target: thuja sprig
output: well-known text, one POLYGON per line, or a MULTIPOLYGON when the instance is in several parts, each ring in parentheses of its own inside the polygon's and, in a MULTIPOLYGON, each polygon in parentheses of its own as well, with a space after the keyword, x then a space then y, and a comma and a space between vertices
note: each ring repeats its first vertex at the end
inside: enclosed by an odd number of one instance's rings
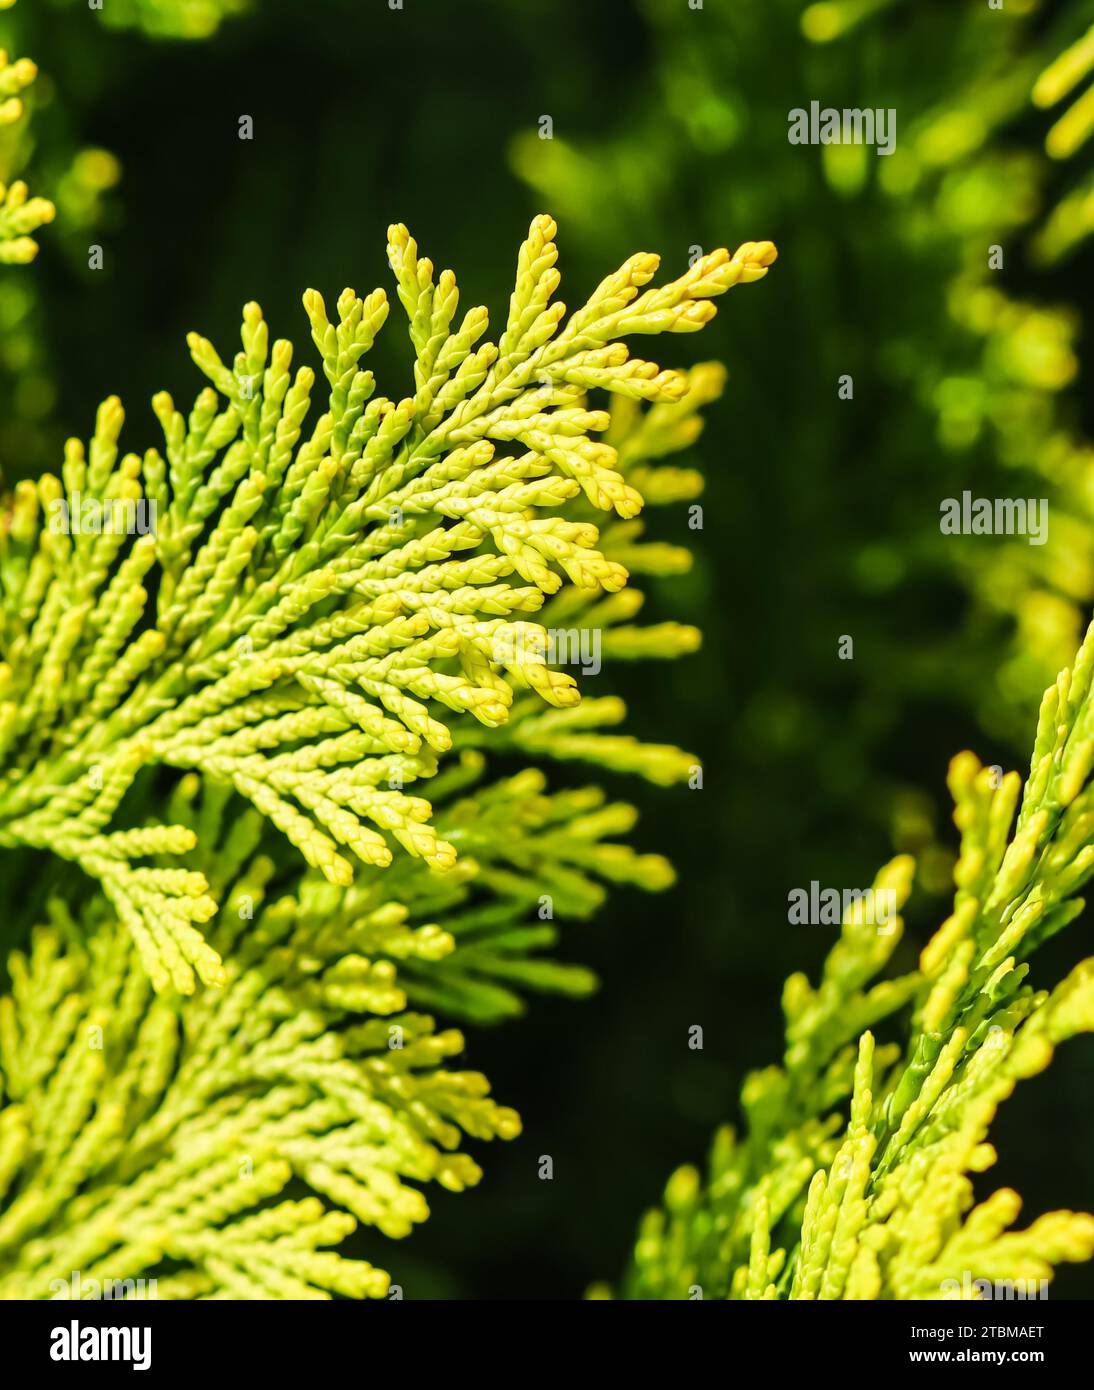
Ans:
POLYGON ((221 905, 209 942, 226 963, 224 988, 189 997, 154 992, 129 938, 100 894, 76 909, 72 892, 52 896, 48 923, 30 932, 30 951, 9 957, 12 993, 0 1003, 0 1298, 47 1298, 77 1270, 88 1287, 154 1278, 156 1297, 373 1297, 389 1292, 384 1270, 333 1251, 358 1223, 399 1239, 428 1217, 427 1184, 458 1190, 479 1181, 479 1166, 460 1148, 461 1136, 511 1138, 520 1131, 516 1113, 493 1102, 481 1075, 446 1070, 462 1042, 451 1028, 438 1032, 423 1009, 480 1023, 518 1013, 524 989, 587 993, 594 983, 588 971, 546 959, 556 926, 534 912, 546 895, 560 918, 585 918, 602 903, 602 881, 658 889, 672 880, 668 863, 612 839, 632 827, 635 812, 590 787, 549 794, 537 768, 488 784, 482 755, 467 751, 436 779, 436 818, 461 850, 456 868, 439 875, 409 855, 343 889, 312 870, 282 892, 275 861, 261 851, 267 823, 227 787, 188 773, 173 791, 167 815, 195 835, 187 867, 200 869, 221 905), (293 1181, 312 1189, 307 1197, 288 1196, 293 1181))
POLYGON ((270 339, 258 305, 245 307, 241 350, 227 366, 206 338, 190 335, 191 357, 210 381, 185 418, 165 392, 154 399, 166 450, 120 455, 122 405, 113 397, 101 407, 89 446, 69 440, 61 473, 17 488, 0 535, 3 665, 0 669, 0 844, 48 847, 96 876, 136 941, 156 988, 222 981, 222 966, 197 929, 216 909, 200 874, 133 861, 189 848, 193 835, 176 825, 110 830, 116 809, 142 766, 193 768, 231 785, 265 814, 331 883, 349 884, 355 862, 386 867, 399 847, 437 869, 452 868, 456 850, 431 825, 429 802, 403 788, 431 775, 454 739, 447 718, 466 715, 487 729, 505 724, 516 690, 564 710, 578 703, 576 683, 522 638, 522 626, 566 581, 587 594, 616 594, 628 571, 598 548, 598 527, 563 513, 573 498, 632 519, 643 504, 609 444, 594 439, 611 418, 584 401, 591 387, 650 402, 680 402, 692 388, 688 376, 629 355, 624 336, 697 330, 714 315, 713 296, 764 276, 776 253, 769 242, 709 254, 668 285, 649 289, 658 257, 634 255, 570 317, 558 301, 554 222, 538 216, 521 250, 505 328, 497 343, 486 341, 486 309, 459 314, 455 277, 420 256, 405 227, 392 227, 388 250, 415 355, 413 394, 398 400, 378 396, 363 359, 389 314, 386 294, 342 292, 333 321, 317 291, 304 300, 327 386, 324 412, 305 429, 316 377, 308 366, 292 371, 292 345, 270 339), (131 537, 128 523, 143 505, 155 532, 131 537))
MULTIPOLYGON (((1048 1212, 1023 1230, 1011 1229, 1022 1207, 1018 1193, 1005 1188, 976 1203, 972 1179, 996 1161, 988 1131, 998 1108, 1019 1082, 1045 1069, 1059 1043, 1094 1026, 1094 959, 1085 960, 1051 990, 1030 983, 1031 958, 1037 947, 1076 919, 1085 905, 1076 895, 1094 872, 1094 697, 1094 624, 1074 661, 1044 696, 1025 790, 1014 772, 1001 779, 967 752, 952 760, 949 779, 961 841, 953 911, 921 952, 917 971, 878 981, 900 937, 901 923, 883 935, 864 921, 860 905, 847 917, 815 990, 801 974, 790 977, 785 988, 786 1046, 783 1065, 750 1076, 741 1093, 746 1126, 740 1138, 728 1127, 716 1135, 705 1180, 694 1168, 679 1169, 666 1188, 663 1208, 646 1215, 623 1292, 635 1297, 856 1298, 978 1297, 983 1281, 1038 1288, 1060 1262, 1088 1260, 1094 1252, 1094 1215, 1048 1212), (911 1006, 907 1044, 876 1043, 874 1029, 911 1006)), ((911 888, 912 862, 905 855, 884 869, 874 888, 892 889, 900 906, 911 888)))
MULTIPOLYGON (((458 1147, 462 1136, 511 1138, 520 1131, 516 1114, 492 1100, 485 1077, 444 1066, 463 1046, 458 1031, 435 1031, 432 1018, 406 1011, 389 967, 332 944, 321 920, 287 897, 262 908, 268 864, 258 859, 237 881, 233 910, 246 899, 255 912, 253 927, 228 960, 223 988, 189 1000, 153 993, 130 940, 97 896, 78 918, 54 900, 51 925, 35 930, 29 955, 10 958, 14 994, 0 1001, 0 1061, 7 1101, 0 1114, 0 1298, 46 1298, 76 1270, 89 1281, 158 1279, 157 1296, 254 1298, 383 1297, 389 1277, 370 1263, 331 1252, 359 1222, 398 1239, 430 1214, 421 1182, 459 1191, 480 1180, 478 1164, 458 1147), (284 1191, 294 1179, 311 1189, 309 1196, 291 1197, 284 1191)), ((218 920, 222 931, 237 915, 227 911, 218 920)))

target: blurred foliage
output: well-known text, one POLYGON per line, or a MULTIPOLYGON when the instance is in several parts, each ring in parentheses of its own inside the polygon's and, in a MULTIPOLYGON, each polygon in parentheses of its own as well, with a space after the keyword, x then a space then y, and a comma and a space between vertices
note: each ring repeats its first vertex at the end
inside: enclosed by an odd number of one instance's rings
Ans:
MULTIPOLYGON (((670 0, 646 0, 644 11, 656 37, 654 69, 660 101, 643 101, 622 130, 584 141, 520 134, 511 145, 514 168, 583 227, 587 240, 610 240, 637 220, 659 239, 684 243, 699 198, 704 229, 760 224, 790 248, 796 284, 785 286, 784 338, 805 345, 812 365, 801 371, 782 340, 784 409, 772 420, 766 392, 748 392, 755 409, 765 411, 764 448, 810 513, 795 548, 799 568, 823 576, 837 631, 855 636, 858 699, 886 702, 874 735, 894 726, 903 693, 970 697, 989 731, 1020 743, 1024 715, 1078 643, 1084 608, 1094 594, 1094 540, 1089 446, 1077 431, 1067 390, 1077 377, 1078 316, 1024 269, 1032 250, 1044 262, 1046 215, 1054 197, 1047 157, 1037 145, 1045 123, 1027 119, 1033 80, 1090 5, 1073 6, 1053 25, 1046 8, 1020 1, 1004 9, 875 3, 712 5, 697 13, 670 0), (937 506, 968 486, 976 494, 1050 497, 1050 545, 940 536, 937 506), (896 152, 883 158, 866 144, 787 149, 786 112, 819 94, 826 103, 894 108, 898 119, 896 152), (919 626, 893 619, 909 577, 920 586, 933 581, 946 612, 919 626), (842 375, 854 377, 854 404, 832 405, 842 375)), ((862 722, 840 718, 849 739, 859 740, 862 722)), ((810 742, 828 750, 834 729, 810 742)))
MULTIPOLYGON (((193 40, 207 38, 216 32, 225 20, 248 12, 251 0, 89 0, 88 7, 105 26, 114 29, 137 29, 154 38, 193 40)), ((83 5, 83 0, 50 0, 60 10, 70 10, 83 5)))

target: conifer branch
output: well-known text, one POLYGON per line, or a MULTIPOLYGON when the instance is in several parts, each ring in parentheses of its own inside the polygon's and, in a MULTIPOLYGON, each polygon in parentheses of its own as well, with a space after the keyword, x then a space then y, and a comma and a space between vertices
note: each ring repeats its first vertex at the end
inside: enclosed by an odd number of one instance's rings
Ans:
MULTIPOLYGON (((1011 1230, 1022 1204, 1016 1192, 1003 1188, 976 1204, 972 1178, 996 1162, 988 1131, 996 1112, 1019 1082, 1044 1070, 1059 1043, 1094 1028, 1094 959, 1085 960, 1051 990, 1029 983, 1033 952, 1083 912, 1079 891, 1094 872, 1094 697, 1094 624, 1070 668, 1063 671, 1042 702, 1029 775, 1019 804, 1020 780, 1014 772, 1001 779, 967 752, 952 760, 949 779, 961 841, 953 911, 924 948, 916 972, 879 980, 902 934, 899 917, 882 933, 864 920, 861 902, 848 914, 815 990, 802 975, 791 976, 785 987, 786 1047, 783 1064, 748 1077, 742 1090, 743 1136, 726 1127, 715 1137, 705 1179, 692 1167, 681 1168, 667 1183, 663 1208, 647 1214, 622 1291, 629 1297, 898 1298, 977 1297, 977 1280, 1048 1281, 1060 1262, 1089 1260, 1094 1252, 1094 1215, 1061 1211, 1041 1216, 1025 1230, 1011 1230), (875 1041, 875 1031, 911 1007, 907 1045, 875 1041)), ((880 872, 874 889, 892 891, 900 907, 910 891, 914 862, 902 855, 880 872)))
POLYGON ((420 1006, 482 1023, 518 1013, 521 988, 589 992, 590 973, 541 958, 555 938, 551 921, 528 924, 536 890, 547 892, 565 917, 587 917, 603 900, 598 878, 658 889, 672 880, 666 861, 608 841, 634 824, 631 807, 607 805, 597 788, 543 796, 542 776, 532 769, 491 786, 477 787, 483 759, 468 753, 447 774, 437 816, 462 847, 458 870, 438 876, 410 857, 343 890, 313 873, 294 892, 275 895, 276 864, 259 849, 266 823, 227 789, 190 775, 175 790, 169 814, 194 835, 196 862, 223 903, 208 944, 225 960, 223 987, 192 998, 154 993, 128 935, 99 894, 80 910, 59 894, 50 902, 50 924, 34 929, 30 952, 9 957, 13 993, 0 1001, 0 1073, 6 1093, 0 1115, 0 1297, 46 1297, 76 1269, 85 1281, 156 1280, 157 1297, 384 1297, 389 1277, 374 1265, 331 1252, 359 1222, 399 1239, 429 1214, 420 1183, 435 1182, 455 1192, 478 1181, 478 1165, 457 1147, 462 1136, 511 1138, 520 1131, 516 1113, 491 1101, 484 1077, 443 1067, 463 1044, 455 1030, 437 1031, 420 1006), (313 1195, 290 1201, 284 1191, 293 1178, 310 1186, 313 1195))
MULTIPOLYGON (((628 570, 599 545, 599 527, 566 509, 575 502, 632 521, 643 502, 611 445, 593 440, 611 421, 583 399, 594 386, 661 408, 704 393, 692 377, 630 356, 626 335, 696 331, 714 315, 713 297, 763 276, 776 255, 770 242, 710 253, 668 285, 649 289, 658 258, 634 255, 564 322, 551 218, 537 217, 521 250, 507 324, 497 344, 485 340, 487 311, 475 307, 458 319, 456 278, 420 256, 405 227, 392 227, 388 250, 415 355, 413 393, 399 400, 376 396, 374 376, 360 364, 390 312, 386 294, 342 292, 332 321, 320 294, 310 290, 304 300, 327 386, 324 412, 306 428, 316 374, 293 366, 291 344, 270 339, 258 305, 245 306, 241 349, 227 366, 207 339, 190 334, 191 357, 209 382, 185 418, 165 392, 152 402, 165 434, 165 452, 121 453, 122 405, 113 397, 102 405, 89 446, 70 439, 61 474, 17 487, 0 540, 3 666, 0 671, 0 845, 49 848, 95 876, 132 935, 157 990, 224 982, 223 966, 200 932, 217 908, 200 873, 139 864, 147 855, 186 853, 194 835, 178 825, 112 830, 116 811, 141 769, 154 764, 194 770, 231 786, 263 813, 332 884, 349 885, 356 863, 385 868, 399 849, 439 871, 453 868, 457 851, 433 826, 429 801, 403 788, 432 776, 469 721, 490 731, 506 724, 518 691, 565 712, 579 703, 576 681, 543 658, 544 629, 528 621, 567 581, 587 599, 618 594, 628 570)), ((611 759, 667 781, 673 756, 527 723, 535 750, 611 759)), ((672 627, 616 644, 674 653, 693 641, 672 627)), ((672 429, 673 415, 654 417, 650 432, 672 429)))

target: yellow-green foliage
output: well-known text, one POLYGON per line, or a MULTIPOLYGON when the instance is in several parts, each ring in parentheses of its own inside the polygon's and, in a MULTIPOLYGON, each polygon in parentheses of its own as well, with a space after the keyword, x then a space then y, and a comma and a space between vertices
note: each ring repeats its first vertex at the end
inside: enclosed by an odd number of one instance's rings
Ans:
MULTIPOLYGON (((528 620, 567 580, 587 598, 617 595, 629 577, 625 565, 598 548, 598 527, 563 510, 573 503, 634 519, 643 498, 619 470, 616 449, 591 437, 610 425, 609 413, 587 408, 585 392, 600 387, 637 400, 684 405, 704 384, 628 354, 625 335, 696 331, 715 314, 711 298, 764 275, 776 252, 769 242, 709 254, 668 285, 647 289, 659 259, 636 254, 564 322, 551 218, 537 217, 521 250, 506 326, 497 344, 486 340, 486 309, 457 314, 458 292, 450 270, 436 276, 403 226, 392 227, 388 251, 415 351, 413 394, 397 400, 376 396, 373 374, 359 365, 390 310, 385 292, 340 294, 333 323, 317 291, 304 300, 328 388, 323 413, 306 429, 315 375, 282 339, 272 344, 258 305, 245 307, 241 349, 228 367, 205 338, 190 335, 191 356, 210 381, 185 417, 165 392, 153 400, 167 447, 120 455, 121 403, 113 397, 101 407, 90 447, 69 441, 61 480, 49 475, 17 489, 0 538, 3 666, 0 670, 0 845, 47 847, 97 878, 134 938, 156 988, 223 982, 223 965, 197 929, 216 909, 199 873, 138 865, 147 855, 184 853, 193 834, 172 824, 110 830, 116 809, 142 767, 200 768, 254 803, 333 884, 350 884, 355 863, 386 867, 396 847, 442 871, 456 863, 456 847, 435 832, 429 802, 401 788, 433 774, 455 733, 439 716, 468 716, 487 730, 505 725, 516 693, 527 691, 564 713, 579 703, 575 680, 546 662, 547 630, 528 620)), ((597 749, 662 778, 683 774, 683 754, 630 754, 626 741, 611 740, 597 749)), ((598 719, 596 712, 527 729, 541 752, 598 719)), ((678 651, 681 635, 670 627, 646 643, 678 651)))
MULTIPOLYGON (((664 1207, 646 1216, 623 1290, 631 1297, 860 1298, 976 1297, 976 1280, 1048 1280, 1058 1262, 1088 1260, 1094 1252, 1094 1216, 1054 1211, 1020 1231, 1010 1229, 1022 1205, 1016 1192, 1002 1188, 976 1205, 972 1183, 997 1157, 987 1135, 997 1109, 1021 1080, 1044 1070, 1059 1042, 1094 1027, 1094 959, 1085 960, 1051 990, 1029 980, 1033 951, 1080 915, 1084 902, 1075 896, 1094 871, 1094 696, 1094 625, 1072 665, 1044 695, 1025 793, 1016 773, 1000 778, 968 752, 952 760, 949 779, 961 841, 953 911, 922 951, 917 971, 877 982, 902 932, 868 925, 858 905, 846 919, 815 990, 801 974, 790 977, 785 988, 786 1046, 783 1065, 752 1075, 743 1087, 744 1135, 725 1129, 715 1139, 705 1180, 692 1167, 679 1170, 666 1187, 664 1207), (874 1029, 911 1007, 908 1043, 875 1043, 874 1029)), ((874 888, 892 889, 901 905, 910 889, 914 863, 902 856, 883 869, 874 888)))
POLYGON ((459 1032, 434 1030, 433 1019, 407 1011, 390 962, 363 957, 361 946, 431 959, 446 945, 438 928, 404 929, 395 905, 360 916, 349 928, 305 897, 262 902, 274 864, 260 856, 240 864, 240 821, 217 853, 221 877, 236 869, 214 939, 226 958, 223 987, 190 1000, 154 994, 129 939, 98 896, 78 920, 56 899, 51 926, 36 929, 29 957, 12 956, 13 995, 0 1002, 0 1054, 8 1103, 0 1113, 0 1298, 46 1298, 75 1271, 90 1282, 159 1277, 157 1297, 305 1298, 330 1296, 379 1297, 388 1292, 388 1276, 368 1263, 329 1252, 360 1222, 399 1238, 429 1214, 419 1183, 433 1181, 455 1192, 480 1179, 478 1164, 456 1149, 462 1135, 510 1138, 520 1131, 516 1114, 492 1101, 485 1077, 444 1067, 463 1047, 459 1032), (314 1195, 272 1203, 294 1178, 308 1185, 314 1195))
POLYGON ((632 828, 635 812, 592 787, 548 795, 535 768, 484 787, 482 755, 466 750, 433 785, 437 824, 462 851, 455 868, 439 875, 409 855, 343 889, 314 872, 275 898, 276 863, 259 850, 265 819, 222 786, 189 773, 179 784, 167 813, 194 836, 190 870, 199 869, 221 906, 209 943, 224 960, 223 986, 190 998, 154 992, 131 941, 100 894, 77 910, 78 893, 52 897, 49 923, 34 929, 29 956, 11 955, 12 995, 0 1001, 0 1297, 46 1297, 76 1269, 89 1288, 116 1280, 157 1279, 157 1297, 384 1296, 389 1277, 369 1264, 317 1250, 340 1242, 359 1222, 400 1238, 429 1215, 421 1182, 459 1190, 478 1181, 480 1168, 457 1148, 463 1132, 477 1139, 512 1138, 520 1129, 517 1114, 492 1102, 483 1076, 443 1069, 463 1044, 456 1031, 437 1032, 418 1006, 477 1022, 496 1022, 520 1011, 522 989, 587 993, 595 982, 588 971, 542 957, 557 935, 534 911, 545 893, 563 920, 588 917, 603 901, 601 880, 657 890, 672 881, 668 863, 609 839, 632 828), (314 1195, 270 1206, 293 1178, 308 1184, 314 1195))
POLYGON ((10 1100, 0 1115, 0 1180, 17 1185, 0 1221, 0 1298, 49 1298, 51 1281, 79 1270, 89 1279, 153 1278, 164 1261, 180 1268, 159 1284, 159 1297, 310 1298, 330 1292, 357 1297, 385 1295, 388 1277, 370 1264, 317 1250, 340 1242, 359 1221, 397 1238, 428 1216, 428 1204, 414 1183, 433 1181, 455 1192, 479 1180, 478 1165, 455 1149, 463 1132, 484 1140, 519 1133, 517 1115, 494 1102, 480 1073, 448 1071, 443 1064, 463 1047, 458 1031, 435 1032, 431 1017, 389 1010, 338 1030, 354 1000, 395 995, 387 979, 351 956, 321 955, 320 977, 309 948, 321 929, 315 919, 300 921, 288 899, 268 912, 227 970, 225 987, 185 1006, 152 994, 126 935, 112 928, 61 951, 75 924, 37 931, 29 960, 13 959, 17 1005, 4 1000, 2 1058, 10 1100), (321 1195, 268 1206, 295 1176, 321 1195))

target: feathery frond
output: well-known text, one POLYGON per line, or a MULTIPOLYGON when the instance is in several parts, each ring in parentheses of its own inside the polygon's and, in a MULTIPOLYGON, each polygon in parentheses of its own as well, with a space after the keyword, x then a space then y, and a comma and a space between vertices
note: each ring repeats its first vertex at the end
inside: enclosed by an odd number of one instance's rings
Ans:
MULTIPOLYGON (((880 930, 866 921, 859 904, 846 917, 817 989, 795 974, 785 987, 786 1047, 783 1064, 752 1075, 743 1086, 744 1135, 725 1129, 715 1137, 705 1181, 694 1168, 679 1169, 666 1188, 663 1208, 646 1216, 623 1290, 631 1297, 925 1298, 976 1297, 980 1280, 1041 1284, 1060 1262, 1088 1260, 1094 1252, 1094 1215, 1050 1212, 1024 1230, 1012 1230, 1022 1202, 1010 1188, 975 1202, 972 1179, 996 1161, 988 1130, 998 1108, 1020 1081, 1045 1069, 1059 1043, 1094 1028, 1094 959, 1085 960, 1052 989, 1033 987, 1030 960, 1037 947, 1075 920, 1085 905, 1076 895, 1094 872, 1094 697, 1094 624, 1073 664, 1044 695, 1025 792, 1014 772, 1001 779, 967 752, 952 760, 949 779, 961 841, 953 911, 921 953, 918 971, 878 981, 902 934, 899 917, 880 930), (875 1042, 874 1030, 910 1005, 913 1017, 906 1046, 875 1042)), ((914 862, 904 855, 885 867, 874 884, 904 903, 910 889, 914 862)))
POLYGON ((458 293, 452 272, 435 273, 403 226, 392 227, 388 249, 415 354, 413 394, 397 401, 376 395, 373 374, 359 365, 389 314, 385 293, 340 295, 334 322, 317 291, 304 299, 327 385, 324 413, 305 430, 316 375, 306 366, 293 371, 290 343, 272 343, 257 304, 245 307, 241 350, 227 367, 207 339, 190 335, 191 357, 210 382, 185 417, 165 392, 154 398, 166 450, 121 455, 122 405, 113 397, 101 407, 89 447, 70 440, 61 475, 18 487, 0 541, 4 667, 0 668, 0 844, 48 847, 96 877, 132 934, 157 988, 221 982, 221 965, 198 931, 216 909, 199 874, 138 864, 143 856, 185 852, 193 837, 175 825, 110 830, 116 808, 142 768, 163 763, 226 782, 262 811, 331 883, 350 884, 354 862, 386 867, 397 847, 439 870, 455 864, 455 848, 432 826, 430 802, 402 788, 433 776, 464 716, 489 730, 505 724, 519 690, 565 712, 580 699, 573 678, 544 659, 545 631, 527 620, 567 581, 586 595, 615 595, 627 582, 627 568, 598 547, 599 528, 563 512, 573 498, 631 520, 643 504, 610 445, 592 439, 611 419, 583 401, 591 387, 654 403, 684 402, 692 379, 629 355, 626 335, 696 331, 714 315, 713 296, 764 276, 776 253, 769 242, 708 254, 674 282, 648 289, 658 258, 634 255, 563 323, 552 219, 537 217, 522 248, 507 323, 498 343, 486 341, 487 311, 474 307, 457 320, 458 293))

